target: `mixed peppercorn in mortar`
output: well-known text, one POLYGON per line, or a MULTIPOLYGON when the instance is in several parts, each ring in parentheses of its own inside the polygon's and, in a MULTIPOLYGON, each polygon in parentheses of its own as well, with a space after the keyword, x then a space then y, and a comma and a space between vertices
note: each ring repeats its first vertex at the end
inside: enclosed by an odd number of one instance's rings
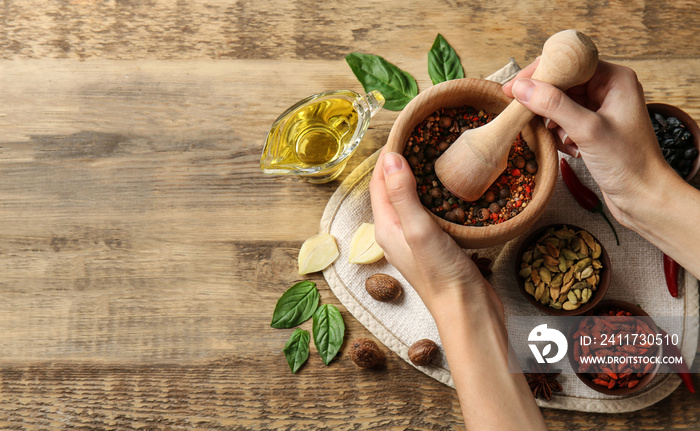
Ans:
POLYGON ((530 201, 535 187, 535 178, 538 168, 534 154, 520 135, 514 140, 509 154, 507 168, 476 202, 467 202, 454 195, 442 185, 434 171, 434 161, 445 152, 465 130, 481 126, 492 120, 496 116, 468 106, 458 108, 441 109, 433 113, 416 126, 409 138, 404 149, 404 154, 416 178, 418 195, 423 205, 436 215, 448 221, 467 226, 483 226, 501 223, 515 216, 524 210, 530 201))

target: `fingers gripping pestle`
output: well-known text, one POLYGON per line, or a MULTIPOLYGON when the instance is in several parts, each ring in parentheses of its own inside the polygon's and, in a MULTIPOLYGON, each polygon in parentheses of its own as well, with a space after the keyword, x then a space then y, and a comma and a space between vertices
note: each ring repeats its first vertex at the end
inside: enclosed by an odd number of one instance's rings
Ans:
MULTIPOLYGON (((435 172, 445 187, 457 196, 467 201, 477 201, 488 188, 506 168, 509 151, 514 140, 523 128, 531 121, 535 114, 530 111, 515 99, 507 107, 490 122, 478 128, 466 130, 435 162, 435 172)), ((585 83, 591 78, 597 67, 598 53, 596 46, 587 35, 574 30, 566 30, 553 35, 545 42, 540 60, 532 78, 552 84, 563 90, 585 83)))

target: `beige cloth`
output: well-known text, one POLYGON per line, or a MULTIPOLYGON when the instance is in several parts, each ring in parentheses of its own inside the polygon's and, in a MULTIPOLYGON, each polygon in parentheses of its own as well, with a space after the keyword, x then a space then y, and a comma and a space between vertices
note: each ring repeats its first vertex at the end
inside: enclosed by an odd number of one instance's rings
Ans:
MULTIPOLYGON (((350 238, 362 222, 373 222, 368 185, 378 156, 378 151, 366 160, 347 177, 328 202, 321 221, 321 232, 331 233, 337 240, 340 252, 339 258, 323 272, 331 289, 345 307, 383 344, 409 363, 407 352, 413 342, 425 338, 436 340, 441 345, 435 322, 417 294, 396 269, 384 260, 368 265, 348 264, 350 238), (398 301, 387 303, 375 301, 365 291, 364 282, 369 276, 379 272, 389 274, 401 281, 405 292, 398 301)), ((652 316, 698 316, 698 281, 688 274, 683 277, 679 298, 672 298, 666 290, 660 251, 638 235, 613 221, 620 238, 621 245, 616 247, 613 233, 600 215, 588 213, 577 204, 562 182, 558 181, 551 202, 543 215, 531 230, 550 223, 567 223, 581 227, 594 233, 608 250, 613 266, 612 282, 605 299, 622 299, 639 305, 652 316)), ((647 387, 635 394, 625 397, 606 396, 586 387, 574 374, 562 374, 559 379, 564 389, 550 401, 538 400, 539 406, 593 412, 624 412, 638 410, 653 404, 668 396, 681 382, 675 374, 659 374, 647 387)), ((519 242, 525 235, 500 247, 476 250, 480 256, 492 258, 494 274, 490 280, 503 302, 507 316, 538 316, 541 312, 525 301, 517 287, 513 274, 514 258, 519 242)), ((685 360, 691 363, 697 349, 698 318, 686 320, 683 328, 681 349, 685 360)), ((441 347, 441 356, 430 366, 416 368, 444 384, 454 387, 446 360, 441 347)), ((582 161, 566 157, 583 183, 601 195, 582 161)), ((511 59, 511 63, 489 78, 504 83, 518 71, 517 64, 511 59)), ((527 338, 526 328, 508 328, 511 335, 527 338)))

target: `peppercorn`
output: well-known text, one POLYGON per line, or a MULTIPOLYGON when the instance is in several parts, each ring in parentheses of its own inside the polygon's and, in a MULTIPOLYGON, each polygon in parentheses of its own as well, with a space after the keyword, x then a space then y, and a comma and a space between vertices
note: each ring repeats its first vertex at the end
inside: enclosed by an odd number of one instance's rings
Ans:
POLYGON ((448 128, 452 125, 453 121, 451 117, 447 116, 444 116, 440 118, 439 123, 440 127, 444 128, 448 128))
POLYGON ((525 168, 528 173, 533 174, 537 173, 538 169, 538 165, 536 161, 537 160, 531 159, 527 161, 525 168))
POLYGON ((491 214, 491 211, 487 208, 481 208, 478 212, 478 220, 483 222, 484 221, 488 220, 491 214))
POLYGON ((445 220, 454 223, 458 222, 459 220, 456 214, 452 211, 448 212, 444 215, 445 220))
POLYGON ((416 126, 413 132, 409 137, 404 152, 416 179, 417 191, 421 202, 430 212, 448 221, 468 226, 481 226, 501 223, 520 213, 531 198, 531 192, 535 188, 535 179, 532 173, 526 172, 527 160, 535 156, 520 135, 514 141, 509 152, 508 167, 478 202, 466 202, 452 195, 440 182, 434 172, 434 161, 458 138, 460 133, 467 129, 482 126, 494 117, 482 110, 475 110, 471 106, 451 109, 442 109, 435 112, 416 126), (514 204, 515 199, 523 200, 519 207, 514 204), (520 192, 515 191, 520 187, 520 192))

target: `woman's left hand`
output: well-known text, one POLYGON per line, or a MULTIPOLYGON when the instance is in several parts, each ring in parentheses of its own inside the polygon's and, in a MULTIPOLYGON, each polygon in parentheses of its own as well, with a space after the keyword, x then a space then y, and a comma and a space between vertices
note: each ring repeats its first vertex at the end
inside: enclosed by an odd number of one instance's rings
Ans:
POLYGON ((376 240, 382 248, 389 263, 396 267, 419 294, 429 309, 437 301, 443 299, 452 300, 463 297, 467 290, 479 295, 485 295, 489 301, 496 301, 500 309, 500 302, 493 289, 483 277, 474 262, 448 234, 444 232, 423 207, 417 195, 415 178, 406 160, 398 153, 388 153, 385 148, 378 159, 370 185, 371 200, 374 217, 376 240))

